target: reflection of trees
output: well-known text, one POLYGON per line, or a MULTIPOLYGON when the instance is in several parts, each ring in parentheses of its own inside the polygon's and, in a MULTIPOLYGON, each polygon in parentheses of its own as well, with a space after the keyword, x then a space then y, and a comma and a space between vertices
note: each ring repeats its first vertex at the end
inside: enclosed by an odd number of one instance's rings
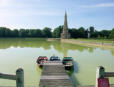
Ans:
POLYGON ((114 57, 114 51, 111 51, 111 53, 114 57))
POLYGON ((36 38, 16 38, 18 39, 14 38, 10 39, 6 38, 7 39, 3 38, 5 39, 0 39, 0 49, 4 49, 12 47, 10 46, 17 47, 22 47, 20 48, 28 47, 32 47, 36 48, 43 47, 45 49, 50 49, 51 42, 46 41, 48 42, 44 41, 44 39, 40 39, 40 40, 36 38))
POLYGON ((79 72, 79 69, 78 64, 75 60, 74 62, 74 69, 66 72, 69 74, 69 75, 71 79, 74 86, 80 85, 80 83, 76 77, 75 74, 79 72))
MULTIPOLYGON (((46 50, 50 49, 51 45, 56 49, 54 50, 56 50, 63 53, 65 57, 66 55, 67 57, 68 50, 77 50, 81 52, 85 50, 86 49, 88 49, 88 47, 76 45, 75 44, 63 43, 59 42, 61 41, 50 41, 52 42, 48 41, 45 41, 45 39, 31 38, 11 38, 13 39, 9 38, 1 38, 0 41, 0 49, 4 49, 9 48, 12 46, 15 47, 19 47, 24 48, 25 47, 40 48, 41 47, 45 49, 46 50)), ((89 48, 89 51, 92 52, 93 52, 93 48, 89 48)))
POLYGON ((57 43, 53 42, 53 45, 56 50, 63 53, 65 57, 66 55, 67 57, 67 55, 68 50, 77 50, 81 52, 85 50, 86 49, 88 49, 88 47, 81 46, 73 44, 65 43, 55 42, 57 43))
POLYGON ((37 64, 36 68, 38 75, 41 76, 42 70, 37 64))
POLYGON ((77 62, 75 60, 74 63, 74 73, 78 73, 79 71, 79 67, 77 62))
POLYGON ((76 77, 74 73, 71 75, 71 79, 74 86, 76 86, 80 85, 80 83, 76 77))
MULTIPOLYGON (((76 44, 65 43, 58 41, 46 41, 45 39, 31 38, 0 38, 0 49, 6 49, 12 47, 10 46, 24 48, 25 47, 40 48, 41 47, 45 49, 46 50, 51 49, 51 44, 55 49, 56 50, 62 53, 63 53, 64 56, 67 56, 68 51, 71 50, 77 50, 81 52, 82 52, 87 49, 89 49, 87 50, 91 53, 93 53, 95 48, 89 47, 89 48, 85 46, 75 45, 76 44)), ((112 55, 114 55, 114 51, 110 51, 112 55)), ((100 49, 103 50, 105 49, 100 49)))
POLYGON ((94 49, 91 47, 89 47, 89 52, 92 53, 93 53, 94 49))
POLYGON ((62 52, 61 49, 61 42, 59 41, 51 41, 52 46, 57 50, 57 51, 62 52))

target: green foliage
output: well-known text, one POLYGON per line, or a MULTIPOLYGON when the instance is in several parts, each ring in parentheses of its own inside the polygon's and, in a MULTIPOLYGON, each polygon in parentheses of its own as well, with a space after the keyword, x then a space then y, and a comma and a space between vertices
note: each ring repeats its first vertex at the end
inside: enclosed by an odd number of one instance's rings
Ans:
POLYGON ((19 37, 26 37, 27 34, 25 29, 20 29, 19 33, 19 37))
POLYGON ((60 26, 56 28, 55 28, 52 34, 53 37, 56 38, 60 38, 61 36, 62 31, 63 27, 64 26, 60 26))
POLYGON ((11 35, 11 30, 8 28, 4 27, 0 27, 0 37, 10 37, 11 35))
POLYGON ((51 28, 45 27, 42 31, 43 37, 47 37, 48 38, 52 37, 51 28))
POLYGON ((110 34, 110 38, 113 39, 114 39, 114 28, 113 28, 110 34))
MULTIPOLYGON (((21 38, 28 37, 37 37, 42 38, 40 37, 49 38, 53 38, 51 37, 56 38, 60 38, 61 36, 62 31, 63 27, 64 26, 59 26, 53 30, 53 32, 50 31, 53 29, 46 27, 45 28, 41 30, 42 29, 19 29, 21 30, 16 29, 12 30, 8 28, 4 27, 0 27, 0 37, 23 37, 21 38)), ((69 31, 71 38, 87 38, 88 36, 88 31, 90 34, 90 38, 93 38, 104 39, 110 38, 114 39, 114 29, 110 30, 106 30, 96 31, 94 27, 91 26, 89 29, 85 29, 84 27, 77 28, 79 29, 73 28, 69 29, 69 31)))
POLYGON ((101 37, 105 38, 109 38, 109 36, 111 32, 108 30, 102 30, 100 33, 101 37))
POLYGON ((89 30, 91 34, 92 33, 95 31, 95 30, 93 26, 90 26, 89 30))
POLYGON ((22 29, 18 30, 16 29, 12 30, 8 28, 2 27, 0 27, 0 37, 42 37, 42 30, 38 29, 22 29))
POLYGON ((93 26, 90 26, 89 30, 90 32, 90 37, 92 38, 96 37, 93 35, 97 35, 95 33, 95 30, 93 26))
POLYGON ((69 32, 71 36, 71 38, 78 38, 80 35, 78 30, 74 28, 70 29, 69 28, 69 32))
POLYGON ((14 37, 18 37, 19 35, 19 31, 17 29, 13 29, 15 30, 12 30, 11 36, 14 37))
POLYGON ((81 27, 78 29, 79 35, 80 38, 85 38, 86 37, 85 34, 85 28, 81 27))

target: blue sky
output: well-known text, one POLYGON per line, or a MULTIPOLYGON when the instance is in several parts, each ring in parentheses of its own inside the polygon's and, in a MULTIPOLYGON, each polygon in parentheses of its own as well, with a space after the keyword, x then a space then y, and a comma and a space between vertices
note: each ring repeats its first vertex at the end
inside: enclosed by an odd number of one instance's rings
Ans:
POLYGON ((47 27, 54 28, 60 25, 63 25, 64 21, 64 16, 65 10, 67 11, 68 19, 68 24, 69 28, 78 28, 82 26, 86 28, 93 26, 98 30, 106 29, 110 29, 114 28, 114 0, 0 0, 0 26, 3 27, 8 27, 12 29, 16 28, 20 29, 21 28, 39 28, 41 29, 47 26, 47 27))

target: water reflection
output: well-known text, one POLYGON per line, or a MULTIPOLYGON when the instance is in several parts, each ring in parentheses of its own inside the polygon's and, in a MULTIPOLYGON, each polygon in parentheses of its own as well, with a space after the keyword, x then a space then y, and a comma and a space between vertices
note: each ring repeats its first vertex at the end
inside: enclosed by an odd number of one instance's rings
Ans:
POLYGON ((42 70, 42 68, 37 65, 36 64, 36 69, 39 76, 41 76, 42 70))
MULTIPOLYGON (((82 51, 89 49, 87 50, 91 53, 93 53, 93 52, 96 48, 89 47, 89 48, 85 46, 73 45, 75 44, 62 43, 59 41, 53 41, 49 42, 51 41, 46 41, 45 39, 31 38, 11 38, 13 39, 9 38, 0 38, 0 49, 6 49, 11 47, 15 47, 15 48, 19 47, 22 48, 27 47, 38 48, 42 47, 46 50, 49 50, 51 46, 55 47, 53 48, 60 52, 65 54, 63 55, 66 56, 67 56, 67 52, 70 50, 77 50, 81 52, 84 52, 82 51)), ((111 54, 114 55, 114 51, 111 51, 111 54)), ((103 50, 106 50, 102 48, 100 48, 103 50)))
POLYGON ((51 42, 47 42, 43 39, 31 38, 14 38, 10 39, 6 38, 7 39, 0 39, 0 49, 6 49, 12 47, 12 46, 16 48, 18 47, 22 48, 27 47, 38 48, 42 47, 46 50, 50 49, 51 42))
MULTIPOLYGON (((52 42, 52 44, 54 48, 55 49, 60 52, 64 53, 64 56, 67 56, 67 52, 70 50, 77 50, 81 52, 87 49, 88 49, 88 47, 76 45, 67 43, 62 43, 57 41, 53 41, 55 42, 52 42)), ((92 47, 91 49, 93 49, 92 47)))
MULTIPOLYGON (((46 41, 43 39, 31 38, 33 39, 27 38, 22 38, 24 39, 20 38, 14 38, 10 39, 6 38, 7 39, 0 39, 0 49, 6 49, 11 47, 15 47, 15 48, 19 47, 22 48, 27 47, 38 48, 42 47, 46 50, 49 50, 52 45, 57 51, 58 51, 65 54, 64 55, 64 56, 68 56, 67 55, 68 50, 77 50, 81 52, 85 50, 85 49, 89 49, 88 48, 88 47, 81 46, 72 44, 64 43, 59 42, 61 41, 57 41, 49 42, 51 41, 46 41)), ((93 48, 89 48, 91 51, 90 52, 94 51, 93 50, 93 48)))
POLYGON ((114 51, 111 51, 111 53, 114 57, 114 51))
POLYGON ((80 83, 76 77, 75 74, 79 72, 79 70, 78 63, 76 61, 72 61, 75 63, 73 63, 74 65, 73 69, 69 71, 67 71, 67 72, 71 79, 74 86, 80 85, 80 83))
MULTIPOLYGON (((68 73, 71 76, 72 80, 75 85, 93 85, 95 81, 95 71, 97 66, 100 65, 104 66, 105 67, 111 71, 114 70, 114 68, 111 66, 114 66, 114 62, 113 64, 114 58, 114 51, 98 48, 93 48, 82 46, 71 44, 66 43, 62 43, 59 41, 54 41, 50 42, 45 40, 46 39, 28 38, 14 38, 10 39, 6 38, 6 39, 1 38, 0 41, 0 64, 1 72, 4 71, 8 73, 12 71, 17 69, 19 67, 23 67, 25 71, 25 80, 26 86, 31 85, 38 84, 39 79, 42 71, 36 64, 36 58, 39 56, 45 55, 48 57, 52 56, 53 54, 57 55, 62 58, 65 56, 69 56, 73 57, 74 61, 74 71, 68 73), (8 69, 6 66, 6 65, 10 67, 8 69), (16 48, 14 49, 10 48, 12 47, 16 48), (86 78, 89 78, 89 80, 86 80, 86 78), (38 76, 35 75, 37 74, 38 76), (34 81, 32 80, 35 79, 34 81), (21 49, 22 48, 24 49, 21 49)), ((5 84, 4 81, 0 82, 1 85, 5 84)), ((114 81, 113 79, 112 81, 114 81)))
POLYGON ((37 80, 37 86, 39 86, 41 74, 42 74, 42 68, 40 68, 37 64, 36 66, 37 73, 39 80, 38 82, 37 80))
POLYGON ((78 73, 79 71, 78 63, 75 61, 74 62, 74 73, 78 73))

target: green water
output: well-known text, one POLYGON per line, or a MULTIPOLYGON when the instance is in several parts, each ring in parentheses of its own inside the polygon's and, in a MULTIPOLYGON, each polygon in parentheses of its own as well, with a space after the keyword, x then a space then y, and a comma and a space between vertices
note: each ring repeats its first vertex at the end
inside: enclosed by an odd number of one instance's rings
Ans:
MULTIPOLYGON (((114 51, 98 48, 92 48, 76 45, 66 43, 62 43, 59 41, 55 41, 51 42, 41 39, 19 39, 14 38, 10 39, 6 39, 2 38, 1 40, 0 38, 0 72, 2 73, 15 74, 16 69, 20 68, 20 67, 24 69, 25 77, 25 86, 31 86, 38 87, 39 82, 41 74, 41 69, 38 68, 36 62, 38 56, 44 56, 44 55, 48 57, 52 56, 53 54, 58 55, 62 60, 63 56, 69 56, 73 57, 75 64, 74 68, 75 67, 74 71, 71 75, 71 78, 74 84, 81 85, 94 85, 95 83, 96 67, 100 65, 104 66, 106 69, 106 71, 114 71, 114 51)), ((9 80, 0 79, 0 85, 7 86, 15 86, 15 81, 9 80)), ((112 78, 110 78, 110 83, 114 83, 114 79, 112 78)))

